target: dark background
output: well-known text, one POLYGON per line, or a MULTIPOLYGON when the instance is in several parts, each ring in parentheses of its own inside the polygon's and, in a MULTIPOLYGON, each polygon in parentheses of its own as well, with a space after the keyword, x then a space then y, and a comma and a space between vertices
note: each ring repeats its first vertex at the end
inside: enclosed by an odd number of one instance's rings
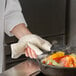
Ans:
POLYGON ((38 34, 39 35, 43 37, 47 36, 51 36, 55 35, 64 34, 65 32, 65 20, 66 6, 66 0, 20 0, 20 1, 23 11, 24 16, 26 21, 28 25, 28 27, 32 33, 38 34))

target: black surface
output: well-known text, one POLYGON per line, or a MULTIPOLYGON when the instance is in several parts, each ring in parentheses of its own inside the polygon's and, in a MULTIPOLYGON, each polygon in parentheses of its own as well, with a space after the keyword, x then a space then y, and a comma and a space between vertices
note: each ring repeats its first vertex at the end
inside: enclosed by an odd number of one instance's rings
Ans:
POLYGON ((41 72, 41 71, 37 71, 33 73, 29 76, 47 76, 45 75, 41 72))
POLYGON ((47 76, 45 75, 44 75, 41 71, 40 73, 35 76, 47 76))
POLYGON ((66 0, 31 0, 33 1, 29 0, 20 0, 20 1, 23 11, 24 16, 28 25, 28 27, 31 31, 33 33, 37 34, 41 36, 52 35, 50 36, 55 35, 64 34, 65 32, 65 18, 66 4, 66 0))

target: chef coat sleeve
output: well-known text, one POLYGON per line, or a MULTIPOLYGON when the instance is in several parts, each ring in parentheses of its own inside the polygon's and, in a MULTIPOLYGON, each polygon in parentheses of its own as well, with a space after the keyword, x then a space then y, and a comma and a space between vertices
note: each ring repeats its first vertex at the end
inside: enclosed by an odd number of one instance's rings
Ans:
POLYGON ((21 23, 24 23, 27 27, 27 23, 26 23, 22 13, 22 10, 20 5, 19 0, 7 0, 5 11, 5 29, 6 35, 7 33, 10 37, 12 34, 10 32, 15 26, 21 23))

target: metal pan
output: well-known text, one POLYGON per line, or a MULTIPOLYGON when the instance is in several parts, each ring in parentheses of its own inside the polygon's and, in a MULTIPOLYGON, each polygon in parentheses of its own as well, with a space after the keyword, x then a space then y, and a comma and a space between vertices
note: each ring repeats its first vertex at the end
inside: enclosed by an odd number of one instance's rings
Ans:
MULTIPOLYGON (((47 76, 76 76, 76 68, 62 67, 54 66, 50 65, 52 66, 48 66, 46 65, 41 63, 41 60, 46 57, 47 57, 47 54, 49 53, 40 55, 40 57, 38 57, 37 61, 38 61, 40 68, 44 75, 45 74, 47 76)), ((76 47, 72 47, 69 51, 65 50, 64 50, 67 54, 72 53, 76 53, 76 47)), ((51 51, 50 53, 52 53, 51 51)), ((53 50, 53 52, 54 52, 54 51, 53 50)))

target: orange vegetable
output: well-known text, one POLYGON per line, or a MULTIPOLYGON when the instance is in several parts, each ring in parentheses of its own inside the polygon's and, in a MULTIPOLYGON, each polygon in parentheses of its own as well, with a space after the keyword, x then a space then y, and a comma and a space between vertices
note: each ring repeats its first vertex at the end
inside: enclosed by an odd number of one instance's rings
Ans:
POLYGON ((43 59, 42 63, 45 64, 52 65, 56 66, 55 65, 67 67, 76 67, 76 55, 75 54, 65 55, 65 53, 61 51, 59 51, 51 55, 44 59, 43 59))
POLYGON ((62 57, 66 54, 63 52, 59 51, 55 53, 46 58, 46 60, 50 60, 52 58, 53 59, 61 57, 62 57))

